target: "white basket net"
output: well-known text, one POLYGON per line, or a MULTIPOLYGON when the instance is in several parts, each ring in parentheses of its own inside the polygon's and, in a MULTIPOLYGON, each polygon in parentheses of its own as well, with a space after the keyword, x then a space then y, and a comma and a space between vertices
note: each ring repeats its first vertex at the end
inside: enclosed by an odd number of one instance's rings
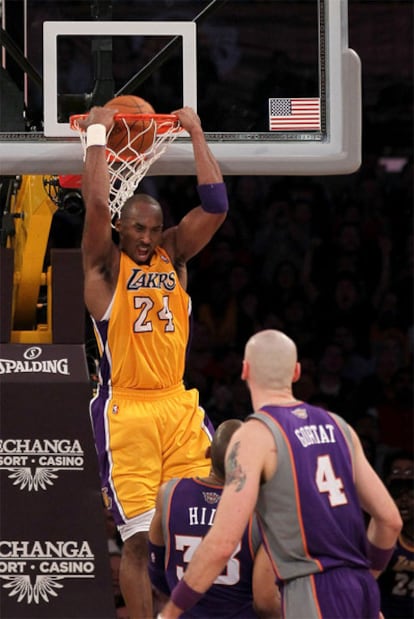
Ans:
MULTIPOLYGON (((140 182, 154 162, 162 155, 182 130, 177 117, 173 115, 154 114, 150 115, 127 115, 121 116, 117 114, 114 118, 114 124, 107 133, 106 157, 110 178, 110 184, 109 207, 111 212, 113 225, 119 216, 123 205, 127 199, 133 195, 140 182), (123 147, 115 150, 110 146, 110 138, 115 126, 117 126, 117 131, 124 131, 123 147), (142 123, 143 128, 140 132, 131 131, 130 124, 136 123, 137 119, 145 119, 142 123), (144 135, 146 140, 150 141, 149 147, 143 152, 137 149, 142 143, 144 135)), ((85 157, 86 154, 86 131, 80 128, 78 120, 86 115, 71 116, 71 127, 78 132, 85 157)))

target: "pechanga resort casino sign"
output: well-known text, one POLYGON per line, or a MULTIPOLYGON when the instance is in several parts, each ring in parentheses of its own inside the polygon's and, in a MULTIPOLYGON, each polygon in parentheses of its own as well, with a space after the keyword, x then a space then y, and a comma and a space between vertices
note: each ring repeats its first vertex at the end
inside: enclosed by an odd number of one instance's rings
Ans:
POLYGON ((104 515, 96 453, 89 414, 89 404, 92 394, 84 345, 44 344, 40 345, 18 344, 0 344, 0 619, 112 619, 115 615, 104 515))
POLYGON ((92 579, 95 575, 95 556, 88 542, 72 540, 43 541, 37 540, 30 541, 24 540, 0 540, 0 579, 3 583, 3 587, 11 597, 15 597, 18 603, 37 604, 43 602, 48 603, 50 599, 59 595, 64 586, 64 581, 69 578, 74 579, 92 579))
POLYGON ((7 471, 8 477, 19 490, 34 491, 45 490, 54 484, 58 477, 58 473, 62 471, 74 472, 83 471, 84 467, 84 452, 78 439, 71 440, 66 438, 54 439, 0 438, 0 471, 7 471))

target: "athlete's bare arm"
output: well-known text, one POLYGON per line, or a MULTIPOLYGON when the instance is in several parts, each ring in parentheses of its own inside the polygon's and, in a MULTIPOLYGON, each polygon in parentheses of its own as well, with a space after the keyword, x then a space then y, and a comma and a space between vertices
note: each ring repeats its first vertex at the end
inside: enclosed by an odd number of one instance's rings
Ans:
MULTIPOLYGON (((252 420, 245 423, 233 435, 226 453, 226 480, 213 525, 195 552, 185 574, 185 580, 189 587, 203 593, 209 588, 225 566, 241 538, 256 504, 260 482, 266 469, 270 472, 275 465, 275 451, 273 438, 269 430, 260 422, 252 420)), ((162 612, 162 616, 169 619, 180 616, 180 611, 170 600, 162 612)))
MULTIPOLYGON (((86 209, 82 242, 82 250, 85 279, 85 302, 91 315, 98 320, 102 318, 114 294, 119 267, 119 250, 112 240, 111 215, 109 207, 109 174, 106 162, 104 146, 90 146, 86 151, 82 183, 82 193, 86 209)), ((92 124, 103 124, 107 129, 111 126, 115 110, 100 108, 92 108, 87 118, 81 123, 85 129, 92 124)))
MULTIPOLYGON (((367 535, 370 542, 376 546, 383 549, 389 549, 395 544, 402 526, 402 521, 397 506, 380 478, 376 473, 366 458, 360 441, 355 431, 351 428, 352 437, 354 445, 355 457, 355 482, 357 491, 362 509, 371 516, 367 531, 367 535)), ((379 572, 373 572, 377 577, 379 572)))
MULTIPOLYGON (((168 229, 164 232, 163 245, 176 265, 184 264, 204 248, 224 221, 227 213, 214 214, 206 212, 202 207, 196 207, 185 216, 178 225, 168 229)), ((191 135, 198 185, 223 183, 223 177, 219 166, 206 141, 199 117, 191 107, 185 107, 174 112, 178 117, 182 126, 191 135)))

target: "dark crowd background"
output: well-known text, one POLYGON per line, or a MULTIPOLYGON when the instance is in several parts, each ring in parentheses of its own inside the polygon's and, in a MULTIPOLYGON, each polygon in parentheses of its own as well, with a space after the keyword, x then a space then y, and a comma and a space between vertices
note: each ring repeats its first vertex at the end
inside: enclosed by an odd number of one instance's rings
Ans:
MULTIPOLYGON (((215 426, 228 417, 244 419, 251 411, 249 392, 240 377, 244 346, 248 338, 259 329, 280 328, 296 341, 303 374, 293 389, 296 397, 340 413, 358 432, 369 460, 387 483, 404 514, 406 539, 412 539, 413 419, 414 405, 413 354, 414 345, 413 292, 413 0, 349 0, 349 45, 362 59, 362 165, 356 173, 341 176, 226 176, 230 207, 226 222, 203 252, 189 263, 189 290, 193 305, 193 325, 185 377, 186 385, 199 389, 201 402, 215 426), (391 490, 393 479, 408 487, 391 490)), ((284 20, 296 33, 292 56, 277 50, 262 61, 260 74, 241 61, 236 37, 225 41, 225 54, 213 55, 218 29, 205 29, 199 50, 200 115, 205 131, 216 131, 217 117, 231 124, 227 129, 238 131, 242 121, 248 130, 261 130, 263 115, 256 103, 272 96, 306 96, 317 89, 317 80, 302 59, 315 53, 315 36, 312 49, 306 49, 309 33, 301 32, 297 20, 284 20)), ((198 203, 195 178, 186 176, 146 177, 138 188, 156 197, 163 207, 166 227, 173 224, 198 203)), ((48 247, 80 247, 84 209, 79 191, 68 191, 53 218, 48 247)), ((381 585, 383 611, 386 617, 412 617, 411 571, 404 582, 398 565, 394 590, 394 567, 381 585), (395 589, 398 609, 394 615, 385 603, 387 592, 393 597, 395 589)), ((60 48, 59 92, 90 92, 90 73, 77 56, 77 48, 63 44, 60 48)), ((176 64, 166 63, 151 90, 141 94, 160 109, 176 109, 176 64)), ((105 510, 117 618, 128 616, 119 587, 120 539, 110 514, 105 510)), ((143 58, 122 37, 114 42, 114 75, 118 89, 143 58)), ((32 19, 31 30, 39 29, 45 17, 73 16, 75 9, 89 13, 89 2, 57 3, 31 2, 43 19, 32 19)), ((98 352, 91 324, 86 314, 86 349, 93 391, 97 380, 98 352)), ((128 10, 153 12, 153 2, 128 3, 128 10)), ((248 13, 253 4, 264 21, 266 2, 240 3, 248 13)), ((249 50, 252 54, 257 33, 250 28, 249 50)), ((39 101, 35 98, 31 117, 41 116, 39 101)), ((189 3, 164 2, 169 7, 178 3, 183 11, 189 3)), ((115 0, 114 11, 125 2, 115 0)))
MULTIPOLYGON (((373 460, 377 458, 376 450, 389 447, 411 448, 413 420, 413 311, 412 162, 407 161, 399 172, 387 172, 375 155, 366 156, 359 172, 345 179, 282 177, 232 177, 226 179, 230 198, 230 212, 226 222, 210 244, 189 266, 189 288, 193 303, 193 333, 187 365, 186 383, 199 389, 201 402, 215 425, 229 417, 244 418, 250 410, 249 395, 240 375, 244 344, 256 330, 275 327, 284 331, 297 342, 303 375, 295 387, 295 396, 316 403, 340 413, 358 429, 373 460)), ((174 221, 197 202, 193 179, 181 178, 164 180, 158 188, 158 196, 165 210, 167 221, 174 221)))
MULTIPOLYGON (((295 387, 295 396, 337 411, 355 426, 374 465, 379 469, 386 454, 394 448, 413 449, 413 169, 412 148, 413 126, 412 33, 412 4, 408 2, 357 2, 349 1, 349 45, 361 57, 363 104, 362 166, 356 173, 342 176, 226 176, 230 205, 229 217, 208 247, 189 263, 189 290, 193 304, 193 330, 185 378, 187 385, 199 388, 200 400, 216 426, 227 417, 244 418, 251 410, 249 395, 240 375, 244 343, 255 331, 265 328, 282 329, 297 342, 303 375, 295 387), (374 9, 371 21, 367 19, 367 4, 374 9)), ((198 202, 195 177, 149 177, 142 180, 139 190, 153 194, 163 206, 166 226, 173 224, 198 202)), ((82 226, 82 206, 77 197, 68 199, 67 209, 57 211, 51 230, 50 246, 79 246, 82 226)), ((308 75, 286 58, 273 59, 260 79, 262 90, 277 95, 292 92, 308 75)), ((96 379, 97 351, 90 324, 87 320, 86 344, 92 382, 96 379)), ((211 101, 199 111, 205 129, 210 125, 218 107, 211 101)), ((217 100, 222 110, 231 105, 231 89, 223 87, 217 100)))

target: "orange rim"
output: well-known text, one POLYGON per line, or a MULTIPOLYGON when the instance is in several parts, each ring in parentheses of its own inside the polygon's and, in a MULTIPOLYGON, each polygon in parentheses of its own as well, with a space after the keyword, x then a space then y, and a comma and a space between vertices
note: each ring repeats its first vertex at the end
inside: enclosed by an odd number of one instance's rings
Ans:
MULTIPOLYGON (((176 124, 176 128, 179 129, 179 118, 174 114, 166 114, 150 113, 142 114, 118 113, 114 115, 114 121, 118 122, 125 119, 130 123, 136 122, 140 120, 155 120, 157 124, 157 134, 161 134, 167 132, 170 128, 172 123, 176 124)), ((89 114, 85 113, 83 114, 79 114, 71 115, 69 119, 71 128, 79 131, 84 132, 82 128, 77 125, 77 121, 86 119, 89 114)))

